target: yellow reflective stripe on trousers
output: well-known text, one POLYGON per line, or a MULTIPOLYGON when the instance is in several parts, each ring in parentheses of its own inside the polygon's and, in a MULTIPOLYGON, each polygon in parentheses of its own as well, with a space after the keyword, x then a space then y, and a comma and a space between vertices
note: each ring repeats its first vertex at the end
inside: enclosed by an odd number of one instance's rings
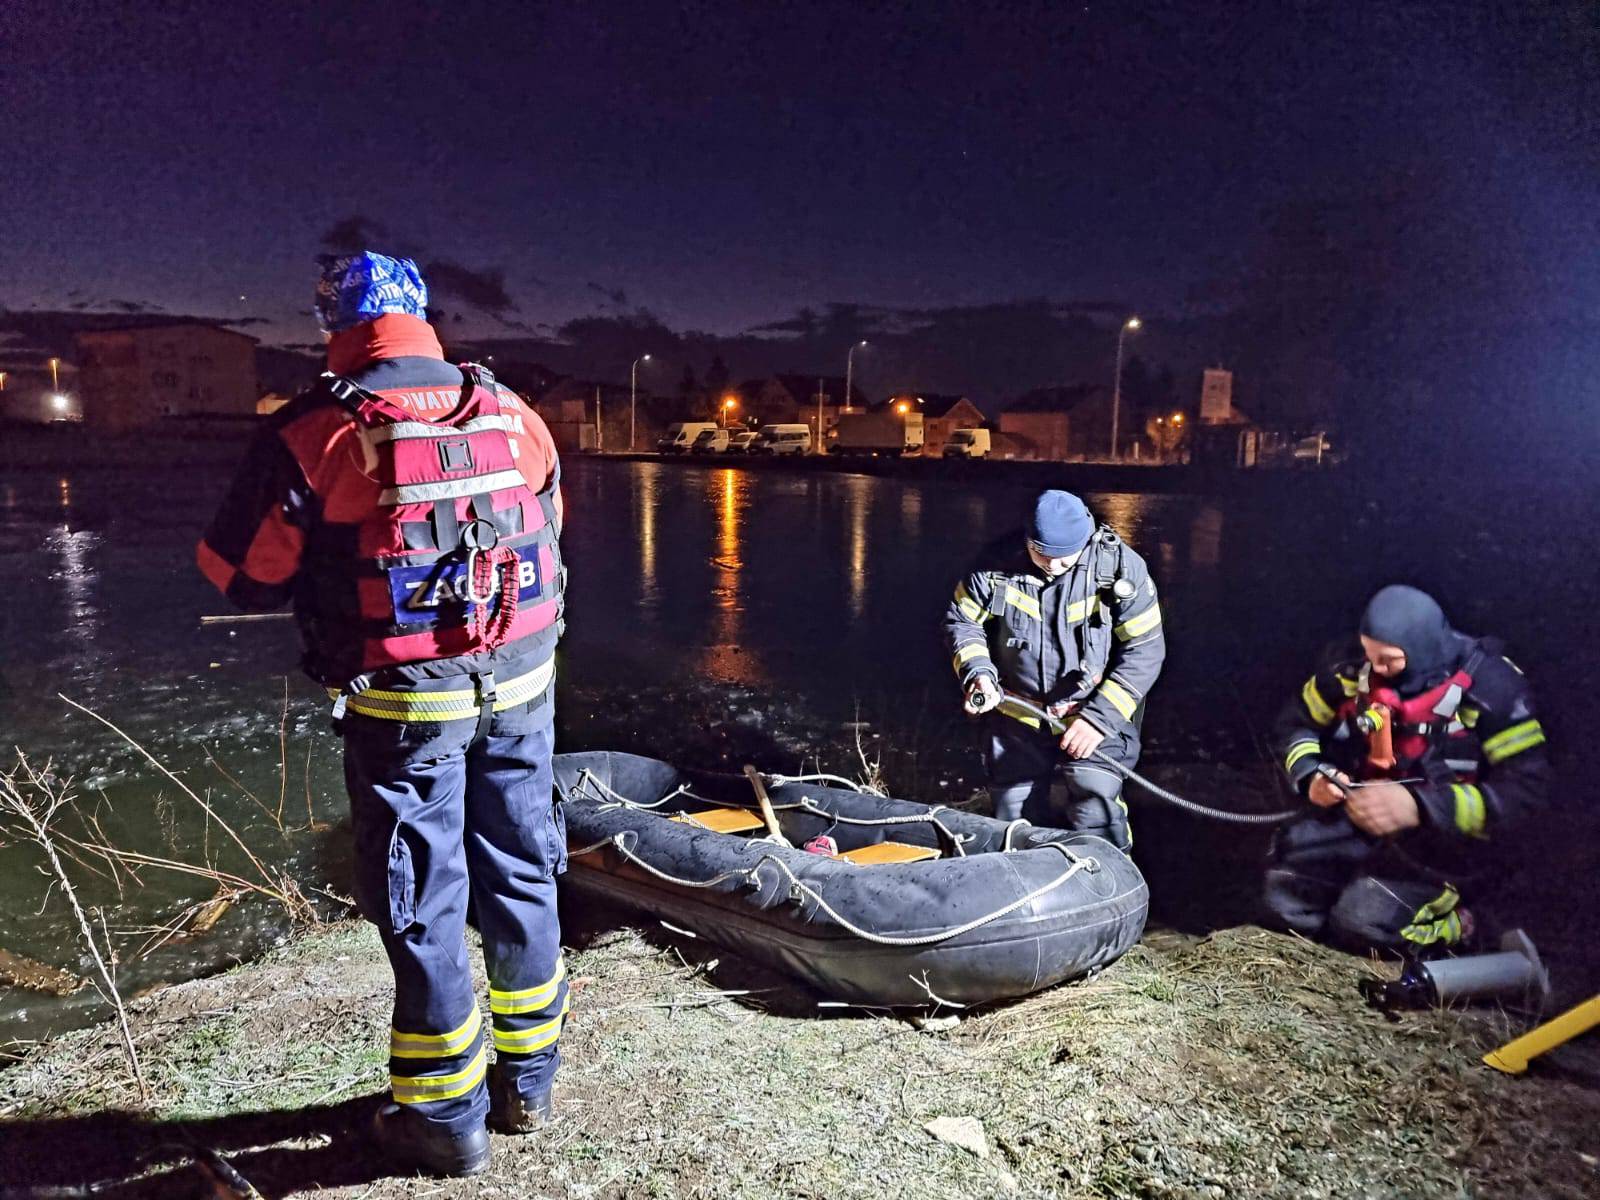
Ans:
POLYGON ((454 1031, 440 1035, 409 1033, 396 1030, 391 1032, 390 1055, 397 1058, 443 1058, 460 1054, 470 1046, 481 1030, 481 1013, 475 1006, 466 1021, 454 1031))
POLYGON ((1307 681, 1302 690, 1301 698, 1313 722, 1319 726, 1327 726, 1333 722, 1336 714, 1322 698, 1316 684, 1316 677, 1314 676, 1307 681))
POLYGON ((492 1031, 496 1051, 511 1053, 529 1053, 545 1048, 558 1040, 565 1017, 569 1011, 570 1001, 563 1003, 561 1010, 555 1017, 524 1030, 509 1031, 496 1028, 492 1031))
POLYGON ((970 621, 977 622, 982 622, 992 615, 972 598, 964 582, 958 584, 955 590, 955 598, 957 605, 963 616, 970 621))
POLYGON ((1321 748, 1319 741, 1305 740, 1291 744, 1285 758, 1285 769, 1289 770, 1299 761, 1309 755, 1319 753, 1321 748))
POLYGON ((1114 678, 1107 678, 1100 686, 1099 691, 1126 720, 1132 720, 1137 709, 1138 699, 1114 678))
POLYGON ((1013 586, 1007 585, 1004 601, 1009 605, 1018 609, 1027 615, 1035 619, 1042 618, 1038 600, 1013 586))
POLYGON ((1151 631, 1161 624, 1162 618, 1159 604, 1153 604, 1149 609, 1129 619, 1113 629, 1118 640, 1127 641, 1151 631))
POLYGON ((471 1092, 483 1080, 487 1065, 487 1048, 481 1044, 477 1053, 467 1067, 460 1071, 447 1075, 404 1076, 391 1074, 390 1081, 394 1101, 403 1104, 416 1104, 453 1099, 471 1092))
POLYGON ((1482 745, 1486 759, 1491 764, 1496 764, 1517 754, 1545 743, 1546 738, 1539 720, 1531 719, 1508 728, 1484 740, 1482 745))
POLYGON ((1468 784, 1451 784, 1451 789, 1454 799, 1454 820, 1459 831, 1469 836, 1481 838, 1484 834, 1486 819, 1485 801, 1482 792, 1477 786, 1468 784))
MULTIPOLYGON (((437 722, 476 718, 479 714, 477 690, 469 689, 407 692, 377 689, 370 689, 346 698, 346 711, 380 719, 437 722)), ((494 711, 499 712, 527 702, 544 691, 553 677, 555 664, 553 657, 531 671, 497 684, 494 711)))
POLYGON ((490 987, 490 1010, 496 1014, 509 1015, 537 1011, 549 1005, 566 973, 564 958, 558 962, 555 973, 549 981, 536 987, 514 991, 505 991, 490 987))

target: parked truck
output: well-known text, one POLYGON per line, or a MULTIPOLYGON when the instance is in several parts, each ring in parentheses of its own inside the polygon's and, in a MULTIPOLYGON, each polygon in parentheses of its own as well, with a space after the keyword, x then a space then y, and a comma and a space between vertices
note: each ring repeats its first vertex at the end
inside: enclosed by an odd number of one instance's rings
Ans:
POLYGON ((922 413, 886 410, 862 413, 843 413, 828 434, 829 454, 846 455, 905 455, 919 453, 924 443, 924 422, 922 413))

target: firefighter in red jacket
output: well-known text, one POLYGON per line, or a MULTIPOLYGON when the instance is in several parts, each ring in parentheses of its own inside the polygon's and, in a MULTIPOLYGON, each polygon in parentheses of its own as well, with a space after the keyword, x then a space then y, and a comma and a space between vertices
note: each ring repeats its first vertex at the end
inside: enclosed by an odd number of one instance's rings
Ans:
POLYGON ((1546 804, 1550 775, 1544 735, 1526 679, 1492 639, 1471 638, 1451 628, 1437 602, 1417 589, 1398 585, 1381 589, 1367 606, 1360 625, 1360 645, 1332 654, 1286 707, 1275 728, 1275 748, 1291 782, 1315 808, 1280 831, 1271 850, 1264 900, 1280 926, 1358 950, 1379 949, 1424 953, 1471 941, 1476 918, 1461 901, 1494 867, 1488 847, 1546 804))
POLYGON ((393 1158, 443 1174, 470 1175, 487 1167, 490 1149, 484 1121, 505 1132, 531 1132, 547 1118, 568 991, 560 949, 555 886, 566 856, 564 821, 552 801, 553 657, 563 620, 559 469, 553 442, 539 417, 480 367, 449 365, 425 316, 426 288, 413 262, 367 252, 325 259, 315 306, 327 338, 328 375, 269 419, 197 551, 201 570, 239 607, 266 611, 291 602, 302 635, 305 671, 328 689, 345 746, 345 774, 352 807, 357 901, 379 930, 396 978, 389 1062, 392 1100, 377 1116, 374 1135, 393 1158), (480 1015, 464 938, 470 898, 482 941, 489 982, 489 1023, 480 1015))

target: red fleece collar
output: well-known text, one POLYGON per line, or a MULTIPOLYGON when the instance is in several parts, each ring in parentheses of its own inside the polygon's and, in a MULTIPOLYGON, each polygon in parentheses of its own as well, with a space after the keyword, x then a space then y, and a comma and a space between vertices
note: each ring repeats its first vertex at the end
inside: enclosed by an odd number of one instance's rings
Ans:
POLYGON ((327 366, 334 375, 348 375, 376 361, 400 357, 424 357, 443 360, 444 354, 435 332, 427 322, 417 317, 401 314, 388 314, 333 334, 327 345, 327 366))

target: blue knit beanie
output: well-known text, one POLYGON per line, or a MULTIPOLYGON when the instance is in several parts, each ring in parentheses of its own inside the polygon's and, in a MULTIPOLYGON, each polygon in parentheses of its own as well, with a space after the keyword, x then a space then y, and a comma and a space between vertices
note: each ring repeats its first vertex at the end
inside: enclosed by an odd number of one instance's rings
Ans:
POLYGON ((321 270, 315 298, 315 309, 320 327, 326 332, 334 333, 388 314, 403 314, 425 319, 428 291, 416 264, 412 259, 399 259, 369 251, 351 255, 323 255, 318 258, 321 270))
POLYGON ((1084 550, 1097 525, 1092 515, 1079 497, 1065 491, 1052 489, 1042 493, 1035 502, 1028 524, 1028 539, 1039 553, 1050 558, 1068 557, 1084 550))

